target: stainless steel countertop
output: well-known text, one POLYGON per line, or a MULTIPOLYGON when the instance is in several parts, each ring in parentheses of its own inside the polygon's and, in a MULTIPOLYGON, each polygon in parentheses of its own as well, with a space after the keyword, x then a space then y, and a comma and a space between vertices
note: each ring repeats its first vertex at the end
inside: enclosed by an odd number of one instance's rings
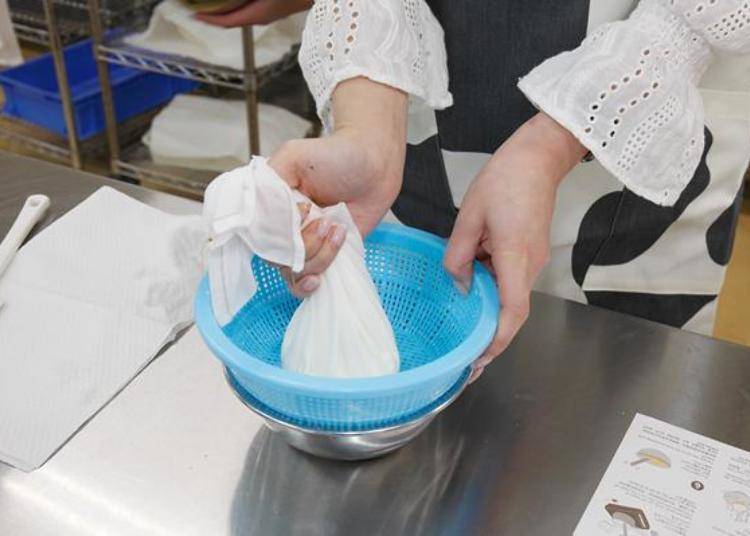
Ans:
MULTIPOLYGON (((46 534, 275 535, 400 535, 475 534, 539 536, 571 534, 635 412, 641 412, 750 451, 750 348, 729 344, 611 312, 536 293, 528 324, 506 354, 413 444, 383 459, 362 463, 326 462, 294 451, 268 432, 228 391, 217 363, 200 352, 171 353, 156 359, 42 468, 28 475, 0 463, 0 534, 17 536, 46 534)), ((0 152, 0 235, 5 233, 26 195, 45 192, 53 201, 47 224, 105 182, 101 178, 0 152)), ((162 194, 110 181, 106 182, 152 205, 171 211, 194 212, 199 205, 162 194)))

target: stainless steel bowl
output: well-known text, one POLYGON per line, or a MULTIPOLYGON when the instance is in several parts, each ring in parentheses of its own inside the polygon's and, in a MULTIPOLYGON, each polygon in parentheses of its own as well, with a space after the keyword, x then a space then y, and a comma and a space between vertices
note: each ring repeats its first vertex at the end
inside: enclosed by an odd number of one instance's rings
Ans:
POLYGON ((291 446, 313 455, 329 459, 355 461, 376 458, 397 450, 413 439, 430 424, 436 416, 458 398, 468 383, 468 376, 464 381, 450 396, 426 413, 411 421, 393 426, 357 432, 326 432, 308 429, 286 422, 256 407, 238 392, 226 369, 225 376, 228 384, 239 400, 251 410, 263 418, 268 428, 277 433, 291 446))

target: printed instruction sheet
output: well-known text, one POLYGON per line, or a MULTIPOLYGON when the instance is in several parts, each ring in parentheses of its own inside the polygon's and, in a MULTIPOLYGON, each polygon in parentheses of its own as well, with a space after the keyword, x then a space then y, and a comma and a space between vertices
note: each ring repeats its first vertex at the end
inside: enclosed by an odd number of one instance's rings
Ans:
POLYGON ((573 536, 750 536, 750 453, 643 415, 638 414, 634 419, 601 481, 575 531, 573 536))

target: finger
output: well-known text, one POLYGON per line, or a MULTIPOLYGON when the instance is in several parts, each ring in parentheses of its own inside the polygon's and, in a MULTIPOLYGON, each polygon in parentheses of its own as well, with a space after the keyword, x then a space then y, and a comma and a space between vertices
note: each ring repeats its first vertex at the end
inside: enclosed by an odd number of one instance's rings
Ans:
POLYGON ((293 284, 295 279, 294 275, 291 270, 288 266, 279 265, 271 264, 277 267, 281 276, 289 287, 293 284))
POLYGON ((279 267, 279 271, 282 277, 285 281, 289 289, 291 294, 298 298, 302 299, 307 297, 313 293, 320 286, 320 277, 317 275, 309 275, 305 276, 298 274, 294 274, 289 267, 279 267))
POLYGON ((469 211, 464 210, 459 212, 458 218, 451 234, 444 259, 444 267, 454 279, 462 292, 466 293, 470 290, 473 273, 473 263, 483 230, 483 224, 481 218, 474 215, 469 211))
POLYGON ((491 255, 484 247, 481 242, 477 250, 476 258, 487 270, 491 274, 494 279, 498 279, 497 278, 494 267, 492 264, 492 259, 491 255))
POLYGON ((469 384, 473 383, 481 376, 484 371, 484 367, 474 367, 471 374, 468 382, 469 384))
POLYGON ((316 254, 308 260, 307 260, 303 269, 297 277, 309 275, 318 275, 324 272, 330 266, 345 240, 347 230, 344 226, 333 224, 330 228, 325 236, 322 240, 322 244, 316 254))
POLYGON ((525 253, 504 251, 497 247, 493 256, 493 264, 498 275, 498 291, 501 305, 501 309, 496 334, 493 341, 476 362, 478 368, 486 367, 489 363, 505 350, 517 333, 528 317, 529 309, 530 288, 528 273, 528 257, 525 253))
POLYGON ((280 273, 293 295, 299 298, 307 297, 315 291, 320 285, 319 275, 330 266, 344 241, 346 236, 346 228, 338 225, 332 225, 325 220, 318 220, 309 225, 306 229, 315 234, 315 240, 317 245, 313 245, 309 236, 305 241, 306 251, 311 251, 317 246, 317 251, 306 262, 302 272, 295 273, 288 267, 279 267, 280 273), (328 223, 328 230, 324 236, 320 236, 320 226, 328 223))
POLYGON ((476 258, 481 261, 485 261, 490 260, 491 262, 491 254, 485 249, 484 245, 480 243, 477 248, 476 254, 476 258))
POLYGON ((297 280, 294 284, 289 287, 292 294, 296 297, 302 299, 310 296, 320 285, 320 277, 317 275, 309 275, 297 280))
POLYGON ((302 230, 302 236, 305 249, 305 259, 308 261, 317 256, 321 249, 325 243, 327 236, 330 231, 332 224, 329 220, 322 218, 312 222, 302 230))
POLYGON ((311 203, 307 202, 301 202, 297 204, 298 210, 300 212, 301 222, 304 224, 310 212, 311 208, 311 203))
POLYGON ((483 259, 485 260, 480 259, 481 264, 483 265, 492 276, 495 279, 497 279, 497 275, 493 266, 491 258, 489 259, 483 259))

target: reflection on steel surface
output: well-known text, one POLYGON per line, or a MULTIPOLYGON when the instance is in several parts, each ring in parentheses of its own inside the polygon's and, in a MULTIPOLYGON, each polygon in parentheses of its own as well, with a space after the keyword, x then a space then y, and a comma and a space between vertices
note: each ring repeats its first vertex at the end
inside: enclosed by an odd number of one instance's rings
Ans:
MULTIPOLYGON (((466 526, 476 516, 472 499, 480 490, 456 485, 455 476, 474 464, 474 460, 464 454, 470 446, 460 430, 460 412, 437 420, 409 445, 387 457, 360 463, 325 460, 300 453, 287 445, 279 435, 266 430, 257 434, 249 450, 244 471, 238 483, 231 514, 231 534, 275 534, 406 534, 415 535, 434 534, 434 517, 445 517, 444 530, 452 534, 451 527, 466 526), (360 515, 368 507, 363 498, 377 506, 367 520, 360 515), (328 526, 318 524, 314 528, 304 523, 312 517, 318 520, 327 520, 328 526), (449 503, 453 509, 444 510, 449 503)), ((481 478, 472 484, 480 487, 481 478)))

